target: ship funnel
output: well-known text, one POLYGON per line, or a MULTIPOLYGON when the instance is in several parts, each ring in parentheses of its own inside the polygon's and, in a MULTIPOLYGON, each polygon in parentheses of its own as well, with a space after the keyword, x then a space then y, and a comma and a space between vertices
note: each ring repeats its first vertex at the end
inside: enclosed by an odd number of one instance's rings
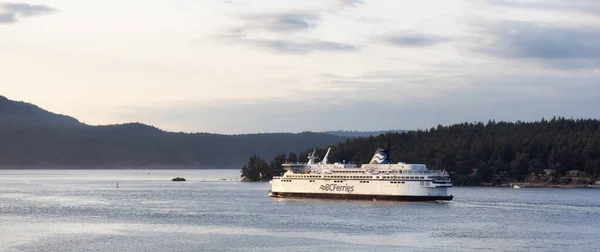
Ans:
POLYGON ((327 164, 328 160, 328 156, 330 152, 330 149, 332 148, 328 148, 328 150, 323 159, 321 163, 323 164, 327 164))
POLYGON ((391 164, 391 162, 389 156, 389 148, 378 148, 375 154, 371 160, 369 164, 391 164))

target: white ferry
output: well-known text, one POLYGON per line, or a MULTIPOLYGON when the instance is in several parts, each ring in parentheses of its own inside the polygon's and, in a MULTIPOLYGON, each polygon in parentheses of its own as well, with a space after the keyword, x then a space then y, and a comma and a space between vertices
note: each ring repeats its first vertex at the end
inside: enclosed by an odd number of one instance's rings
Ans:
POLYGON ((408 164, 401 162, 392 165, 389 158, 389 148, 378 148, 369 164, 364 164, 359 167, 354 164, 338 163, 328 164, 329 149, 323 160, 319 163, 314 151, 309 157, 308 163, 282 164, 285 173, 281 176, 273 178, 270 182, 272 186, 268 196, 279 197, 299 197, 349 199, 388 200, 413 201, 452 200, 453 196, 449 194, 448 189, 452 187, 450 177, 446 171, 430 170, 423 164, 408 164))

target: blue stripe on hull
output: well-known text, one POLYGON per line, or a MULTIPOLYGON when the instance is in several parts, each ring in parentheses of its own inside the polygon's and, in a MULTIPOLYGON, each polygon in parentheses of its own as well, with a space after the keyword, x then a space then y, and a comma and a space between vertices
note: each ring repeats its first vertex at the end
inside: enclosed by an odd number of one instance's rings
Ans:
POLYGON ((339 199, 344 199, 377 200, 400 201, 424 201, 447 200, 452 200, 454 196, 425 196, 393 195, 378 195, 356 194, 338 194, 316 193, 300 193, 278 192, 269 192, 269 196, 276 197, 288 197, 311 198, 316 198, 339 199))

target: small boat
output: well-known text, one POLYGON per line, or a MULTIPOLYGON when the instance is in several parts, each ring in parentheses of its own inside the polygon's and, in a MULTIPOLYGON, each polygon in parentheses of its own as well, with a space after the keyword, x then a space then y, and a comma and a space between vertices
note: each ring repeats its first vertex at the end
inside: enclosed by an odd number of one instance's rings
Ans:
POLYGON ((520 186, 515 184, 514 186, 513 184, 513 188, 517 189, 522 187, 520 187, 520 186))
POLYGON ((186 179, 185 178, 175 177, 177 178, 173 178, 172 181, 186 181, 186 179))

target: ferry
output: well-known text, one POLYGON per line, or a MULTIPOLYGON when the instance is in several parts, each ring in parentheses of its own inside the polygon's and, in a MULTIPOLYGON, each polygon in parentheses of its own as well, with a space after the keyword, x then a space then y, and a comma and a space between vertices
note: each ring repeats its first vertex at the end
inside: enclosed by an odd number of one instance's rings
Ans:
POLYGON ((287 163, 282 165, 285 172, 282 176, 276 176, 270 181, 271 187, 268 196, 277 197, 295 197, 318 198, 345 199, 383 200, 406 201, 434 201, 439 200, 448 201, 454 198, 449 192, 452 185, 449 175, 445 170, 429 170, 425 164, 409 164, 402 162, 394 164, 390 161, 389 154, 389 147, 378 148, 371 160, 368 164, 363 164, 359 167, 355 164, 349 164, 342 162, 328 163, 329 149, 321 162, 316 156, 314 151, 309 155, 307 163, 287 163))

